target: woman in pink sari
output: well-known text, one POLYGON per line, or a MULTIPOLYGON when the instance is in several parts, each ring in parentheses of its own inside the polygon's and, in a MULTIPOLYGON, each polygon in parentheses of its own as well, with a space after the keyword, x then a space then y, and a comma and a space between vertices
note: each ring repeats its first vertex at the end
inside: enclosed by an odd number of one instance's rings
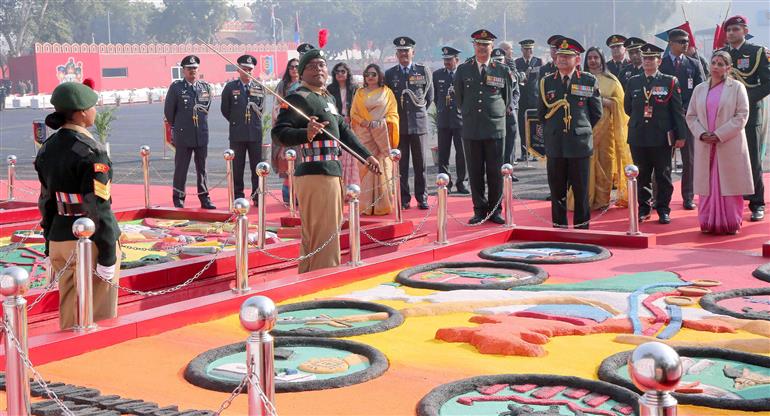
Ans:
POLYGON ((694 151, 694 190, 700 197, 698 218, 702 232, 718 234, 736 234, 741 227, 744 202, 742 195, 753 194, 753 186, 747 142, 744 130, 748 117, 748 98, 745 85, 729 76, 733 61, 727 52, 717 50, 711 58, 711 78, 695 87, 686 117, 688 125, 696 141, 694 151))

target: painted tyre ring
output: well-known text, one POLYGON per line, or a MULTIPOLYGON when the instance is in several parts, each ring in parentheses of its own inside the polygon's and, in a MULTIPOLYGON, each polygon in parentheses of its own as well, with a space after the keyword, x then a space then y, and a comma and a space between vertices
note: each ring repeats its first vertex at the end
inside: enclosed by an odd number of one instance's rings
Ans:
MULTIPOLYGON (((673 393, 674 397, 682 404, 734 410, 759 412, 770 410, 770 397, 755 399, 747 399, 739 400, 711 397, 698 394, 687 394, 673 393)), ((674 347, 680 356, 689 357, 725 359, 758 366, 770 367, 770 357, 719 348, 681 347, 674 347)), ((598 376, 600 380, 615 384, 641 393, 630 380, 621 377, 617 374, 617 370, 627 363, 631 350, 610 356, 601 362, 598 372, 598 376)))
POLYGON ((512 243, 491 247, 483 250, 478 253, 479 257, 489 260, 500 261, 509 261, 533 264, 562 264, 592 262, 606 259, 611 256, 611 252, 605 248, 596 245, 575 243, 555 242, 528 242, 526 243, 512 243), (588 251, 596 254, 594 256, 583 258, 568 258, 564 257, 542 258, 535 258, 531 259, 504 257, 497 254, 499 252, 506 249, 532 249, 535 248, 557 248, 575 250, 588 251))
POLYGON ((442 385, 434 389, 421 399, 417 406, 417 416, 439 416, 441 407, 450 399, 467 392, 474 391, 477 387, 500 384, 535 384, 547 386, 567 386, 573 388, 583 388, 598 393, 610 396, 614 400, 633 406, 635 413, 639 414, 637 402, 639 397, 633 392, 622 387, 601 381, 590 380, 577 377, 540 374, 503 374, 474 377, 459 380, 442 385))
POLYGON ((312 301, 281 305, 277 309, 278 314, 307 309, 324 309, 344 308, 369 310, 373 312, 386 312, 389 316, 387 319, 368 326, 324 331, 325 330, 314 330, 310 328, 306 328, 291 330, 280 330, 277 325, 270 333, 275 336, 296 336, 319 337, 345 337, 368 334, 386 331, 399 326, 403 323, 404 319, 403 315, 398 311, 388 306, 372 302, 357 301, 349 300, 325 300, 321 301, 312 301))
POLYGON ((765 314, 749 312, 737 312, 726 308, 717 304, 722 300, 747 296, 757 296, 770 295, 770 287, 765 288, 746 288, 730 290, 704 295, 700 300, 700 306, 704 309, 717 314, 732 316, 736 318, 758 320, 766 320, 770 321, 770 314, 765 314))
POLYGON ((752 272, 752 275, 758 279, 768 282, 770 282, 770 263, 765 264, 760 266, 752 272))
MULTIPOLYGON (((325 380, 313 380, 297 382, 282 382, 276 381, 275 386, 276 393, 296 392, 337 388, 362 383, 378 377, 385 373, 389 366, 388 360, 384 354, 375 348, 365 344, 351 341, 328 338, 310 337, 282 337, 274 339, 274 348, 298 346, 309 346, 334 348, 365 356, 369 361, 369 368, 348 375, 325 380)), ((188 382, 199 387, 215 391, 230 393, 238 386, 239 382, 232 380, 220 380, 209 377, 206 373, 206 368, 208 364, 224 356, 245 352, 246 342, 241 342, 209 350, 195 357, 185 368, 184 377, 188 382)))
POLYGON ((540 284, 547 279, 548 273, 540 267, 522 263, 497 261, 493 262, 480 261, 478 262, 442 262, 425 264, 407 269, 400 272, 397 274, 395 281, 409 287, 448 291, 453 290, 477 290, 481 289, 490 290, 505 290, 519 286, 540 284), (462 268, 464 267, 479 267, 523 271, 533 274, 530 277, 517 281, 498 283, 494 283, 482 285, 478 284, 457 284, 421 281, 410 279, 411 276, 440 268, 462 268))

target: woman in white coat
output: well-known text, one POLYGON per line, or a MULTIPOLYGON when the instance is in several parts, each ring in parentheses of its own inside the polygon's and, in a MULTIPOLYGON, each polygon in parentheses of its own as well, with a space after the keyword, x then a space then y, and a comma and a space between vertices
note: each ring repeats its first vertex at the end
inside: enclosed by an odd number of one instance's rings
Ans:
POLYGON ((699 220, 702 232, 718 234, 734 234, 741 228, 743 209, 743 195, 753 194, 753 185, 747 143, 744 131, 748 116, 748 98, 745 86, 730 76, 732 61, 730 55, 722 50, 714 53, 711 62, 711 78, 695 87, 687 113, 686 119, 695 141, 694 178, 694 192, 700 196, 699 209, 699 220))

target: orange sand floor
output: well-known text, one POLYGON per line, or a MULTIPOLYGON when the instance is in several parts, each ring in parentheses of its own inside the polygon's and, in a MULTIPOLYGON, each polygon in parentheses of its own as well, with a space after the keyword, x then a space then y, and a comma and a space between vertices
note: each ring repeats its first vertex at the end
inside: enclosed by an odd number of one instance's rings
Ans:
MULTIPOLYGON (((438 385, 462 378, 485 374, 520 373, 545 373, 571 375, 595 379, 596 368, 604 357, 633 347, 613 342, 614 334, 560 337, 554 338, 546 346, 548 357, 539 358, 481 355, 469 344, 437 342, 433 337, 438 328, 453 326, 467 326, 472 313, 456 313, 437 317, 411 317, 401 326, 386 332, 348 338, 374 346, 384 353, 390 361, 390 368, 383 376, 365 383, 338 389, 277 395, 277 408, 280 415, 414 415, 415 405, 425 394, 438 385)), ((39 366, 38 370, 46 379, 98 388, 105 394, 113 394, 155 402, 162 406, 177 404, 182 409, 216 409, 229 395, 195 387, 184 380, 182 374, 187 363, 198 354, 212 348, 245 340, 248 334, 240 327, 237 314, 219 320, 192 325, 155 336, 137 339, 61 361, 39 366)), ((372 287, 393 279, 393 272, 308 296, 291 299, 286 303, 334 296, 372 287)), ((740 331, 735 334, 713 334, 685 329, 674 338, 681 341, 707 341, 719 339, 755 338, 759 336, 740 331)), ((695 416, 757 414, 737 411, 682 406, 679 414, 695 416)), ((239 396, 224 414, 239 415, 246 414, 247 407, 246 396, 239 396)), ((432 291, 407 288, 407 294, 424 295, 432 291)), ((398 301, 385 301, 390 307, 403 308, 408 304, 398 301)), ((547 283, 559 283, 558 276, 552 276, 547 283)), ((5 409, 3 394, 0 404, 5 409)))

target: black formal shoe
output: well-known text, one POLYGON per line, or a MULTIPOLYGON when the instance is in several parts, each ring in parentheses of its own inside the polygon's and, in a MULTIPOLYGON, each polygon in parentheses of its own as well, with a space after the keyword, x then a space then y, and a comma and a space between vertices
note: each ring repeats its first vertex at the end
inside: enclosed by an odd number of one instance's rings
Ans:
POLYGON ((418 208, 421 210, 428 210, 429 208, 429 207, 428 203, 423 201, 418 203, 418 208))
POLYGON ((753 210, 751 214, 750 221, 755 222, 757 222, 763 220, 765 215, 764 211, 764 207, 760 207, 755 210, 753 210))
POLYGON ((175 200, 174 202, 173 200, 173 204, 175 208, 184 208, 184 202, 179 200, 175 200))
POLYGON ((647 220, 651 217, 651 214, 649 213, 639 213, 639 221, 640 223, 647 220))
POLYGON ((469 219, 468 224, 474 225, 475 224, 481 223, 484 219, 484 216, 480 215, 475 215, 469 219))
POLYGON ((519 182, 519 180, 517 176, 513 175, 512 176, 512 182, 519 182))
POLYGON ((406 210, 410 209, 410 205, 407 201, 407 203, 403 203, 401 204, 402 210, 406 210))
MULTIPOLYGON (((253 205, 254 207, 258 207, 259 206, 258 201, 258 200, 259 199, 255 198, 251 201, 253 201, 253 205)), ((288 203, 287 204, 288 206, 288 203)))
POLYGON ((459 194, 466 195, 470 194, 470 191, 466 188, 463 186, 458 186, 457 189, 456 193, 459 194))
POLYGON ((216 209, 216 205, 215 207, 210 200, 203 200, 205 201, 201 201, 201 208, 206 209, 212 210, 216 209))
POLYGON ((670 224, 671 221, 670 216, 668 213, 662 213, 660 214, 659 215, 659 221, 657 221, 661 224, 670 224))
POLYGON ((685 210, 693 210, 696 208, 696 204, 690 199, 684 201, 683 206, 685 210))
POLYGON ((549 194, 545 197, 545 201, 551 201, 551 194, 549 194))
POLYGON ((496 224, 505 224, 505 220, 498 214, 493 214, 488 220, 496 224))

